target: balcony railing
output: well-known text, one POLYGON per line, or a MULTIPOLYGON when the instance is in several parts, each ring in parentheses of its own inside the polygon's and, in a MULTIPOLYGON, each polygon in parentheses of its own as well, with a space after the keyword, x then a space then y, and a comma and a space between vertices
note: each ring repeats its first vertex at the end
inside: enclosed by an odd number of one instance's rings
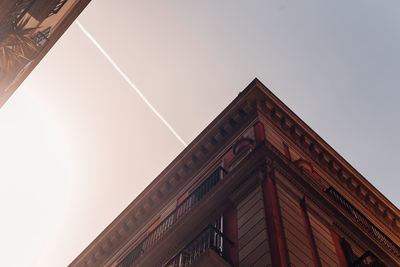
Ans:
POLYGON ((330 187, 325 191, 330 195, 331 195, 336 202, 361 226, 365 231, 371 234, 374 238, 376 240, 380 243, 385 247, 398 258, 400 258, 400 248, 389 238, 371 222, 357 209, 347 200, 338 192, 332 187, 330 187))
POLYGON ((195 261, 205 252, 209 249, 211 249, 214 251, 228 263, 233 266, 232 261, 226 253, 228 247, 233 245, 233 242, 229 239, 215 227, 210 225, 202 231, 181 251, 166 264, 165 263, 164 267, 187 267, 195 261))
POLYGON ((215 171, 206 178, 184 201, 176 207, 176 209, 169 214, 153 231, 148 234, 146 238, 137 245, 117 266, 120 267, 127 267, 132 266, 134 262, 140 258, 145 252, 149 250, 163 237, 166 232, 192 209, 223 177, 226 172, 222 167, 218 167, 215 171))
POLYGON ((49 15, 47 16, 51 16, 58 13, 60 10, 68 0, 60 0, 60 2, 59 0, 51 11, 49 15))
POLYGON ((386 265, 379 260, 376 256, 369 251, 368 251, 365 253, 359 258, 350 266, 354 267, 386 267, 386 265))

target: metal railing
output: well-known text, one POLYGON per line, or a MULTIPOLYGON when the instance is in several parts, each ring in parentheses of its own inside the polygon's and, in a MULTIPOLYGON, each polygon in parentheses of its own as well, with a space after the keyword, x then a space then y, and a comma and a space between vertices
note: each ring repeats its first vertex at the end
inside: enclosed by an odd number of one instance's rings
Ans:
POLYGON ((210 191, 223 177, 226 172, 222 167, 218 167, 215 171, 206 178, 194 191, 165 218, 153 231, 148 234, 146 238, 137 245, 116 267, 127 267, 132 266, 135 261, 139 258, 147 251, 153 247, 173 225, 183 217, 210 191))
POLYGON ((51 29, 51 27, 47 27, 46 29, 42 31, 38 31, 34 36, 33 39, 36 45, 36 46, 40 46, 40 43, 45 40, 46 40, 47 43, 49 41, 49 37, 51 29))
POLYGON ((60 10, 68 0, 59 0, 54 7, 48 16, 49 17, 58 13, 60 10))
POLYGON ((181 251, 166 264, 165 263, 164 267, 186 267, 194 262, 205 252, 209 249, 211 249, 214 251, 228 263, 233 266, 232 260, 231 260, 226 252, 228 250, 228 246, 233 246, 233 242, 226 237, 225 235, 212 225, 210 225, 203 230, 181 251))
POLYGON ((364 230, 372 235, 372 237, 385 247, 386 247, 388 251, 392 252, 397 258, 400 258, 400 249, 398 245, 397 245, 380 230, 370 221, 356 208, 338 192, 332 187, 329 187, 326 191, 343 209, 347 211, 347 212, 364 230))
POLYGON ((379 260, 374 254, 369 251, 368 251, 361 256, 361 257, 354 261, 351 265, 351 267, 386 267, 386 265, 379 260))

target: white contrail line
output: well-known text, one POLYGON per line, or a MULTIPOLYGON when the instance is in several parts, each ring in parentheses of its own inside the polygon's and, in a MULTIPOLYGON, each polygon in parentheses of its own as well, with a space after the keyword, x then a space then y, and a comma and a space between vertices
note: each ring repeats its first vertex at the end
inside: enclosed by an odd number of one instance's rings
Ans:
POLYGON ((114 61, 100 45, 94 38, 82 25, 78 20, 75 20, 76 23, 82 31, 93 43, 105 57, 117 71, 125 80, 135 91, 139 96, 147 105, 154 113, 164 124, 181 143, 186 147, 187 145, 186 143, 163 117, 154 107, 145 97, 142 93, 133 83, 127 76, 114 61))

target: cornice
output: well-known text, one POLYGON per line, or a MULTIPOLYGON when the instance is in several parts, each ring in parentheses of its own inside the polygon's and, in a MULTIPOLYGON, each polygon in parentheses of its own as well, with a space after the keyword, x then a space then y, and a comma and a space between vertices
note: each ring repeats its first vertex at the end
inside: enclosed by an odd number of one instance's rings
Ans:
POLYGON ((237 191, 247 190, 260 182, 260 173, 264 167, 266 150, 263 145, 259 145, 251 152, 244 157, 239 164, 220 181, 197 205, 196 207, 190 210, 188 214, 175 224, 158 242, 152 249, 148 251, 139 259, 135 262, 135 266, 160 266, 168 260, 168 258, 175 254, 192 240, 199 230, 211 223, 229 207, 237 198, 240 193, 237 191), (179 245, 175 245, 177 240, 180 240, 179 245))
POLYGON ((343 158, 283 103, 258 80, 256 86, 266 94, 259 100, 257 106, 260 112, 280 130, 286 136, 290 138, 295 144, 330 175, 328 179, 332 177, 336 180, 336 183, 342 185, 341 190, 345 190, 360 202, 367 209, 371 211, 378 218, 384 222, 391 230, 395 234, 399 237, 400 229, 400 210, 395 206, 357 171, 343 158))
POLYGON ((136 235, 162 207, 167 203, 205 167, 210 165, 215 158, 227 145, 231 143, 238 133, 251 122, 261 113, 277 126, 287 136, 300 147, 316 162, 330 174, 349 194, 353 193, 356 198, 367 207, 372 206, 374 214, 385 222, 397 236, 400 231, 400 211, 363 177, 332 148, 298 117, 256 78, 235 99, 226 109, 203 130, 201 134, 192 141, 167 168, 162 171, 130 205, 72 262, 69 266, 101 266, 121 256, 121 252, 127 249, 136 235))
POLYGON ((206 166, 216 159, 216 155, 230 143, 249 123, 253 121, 256 115, 256 97, 253 90, 255 83, 254 80, 215 120, 178 155, 171 164, 159 174, 133 202, 93 241, 89 245, 69 266, 96 266, 103 265, 116 257, 121 257, 120 253, 128 248, 133 239, 152 217, 156 215, 165 204, 171 201, 182 188, 206 166))
MULTIPOLYGON (((298 167, 286 157, 270 143, 266 142, 267 154, 268 159, 267 164, 273 179, 287 190, 300 199, 304 197, 307 201, 308 205, 314 206, 313 210, 316 212, 315 216, 319 216, 323 220, 327 222, 335 229, 339 229, 342 234, 354 242, 361 244, 363 249, 372 251, 381 258, 394 263, 388 266, 397 266, 399 259, 396 255, 388 252, 388 248, 384 246, 363 229, 360 224, 355 222, 353 217, 343 211, 331 197, 325 193, 326 185, 321 183, 321 181, 316 181, 314 177, 309 173, 298 167), (315 207, 322 211, 322 213, 316 211, 315 207), (277 177, 278 172, 282 177, 277 177)), ((399 240, 397 238, 397 245, 399 240)), ((396 240, 390 240, 395 242, 396 240)))

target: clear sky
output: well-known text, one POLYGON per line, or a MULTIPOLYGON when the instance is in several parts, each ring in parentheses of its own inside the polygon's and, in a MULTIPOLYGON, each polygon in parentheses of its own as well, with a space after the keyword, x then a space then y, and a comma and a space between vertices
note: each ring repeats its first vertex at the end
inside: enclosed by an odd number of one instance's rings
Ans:
MULTIPOLYGON (((363 0, 343 1, 249 1, 208 0, 194 1, 118 1, 94 0, 79 17, 79 21, 97 40, 121 68, 187 143, 194 139, 254 78, 258 78, 351 164, 396 205, 400 206, 398 171, 400 144, 399 107, 400 89, 400 4, 398 0, 376 1, 363 0)), ((150 110, 74 23, 0 111, 0 157, 1 167, 0 208, 2 215, 0 226, 2 266, 64 266, 71 262, 183 149, 182 145, 150 110)))

